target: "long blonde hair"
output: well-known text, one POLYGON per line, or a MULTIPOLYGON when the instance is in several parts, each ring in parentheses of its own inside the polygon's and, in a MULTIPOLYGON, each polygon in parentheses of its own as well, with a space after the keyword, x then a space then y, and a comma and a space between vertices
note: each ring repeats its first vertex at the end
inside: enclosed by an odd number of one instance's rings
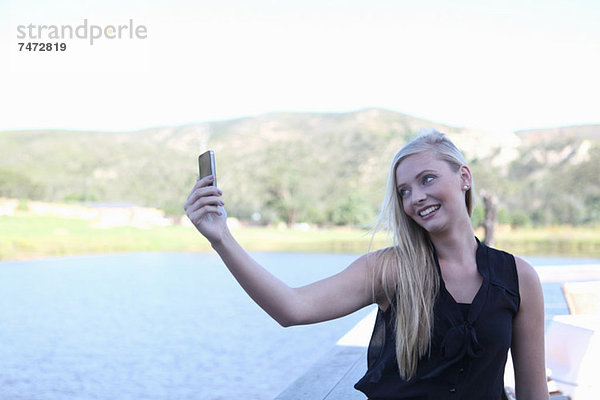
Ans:
MULTIPOLYGON (((381 268, 381 284, 385 295, 396 314, 395 332, 396 342, 396 354, 400 376, 408 380, 415 376, 419 359, 429 351, 434 321, 433 310, 435 301, 439 288, 439 278, 433 254, 433 247, 425 230, 405 214, 402 203, 397 190, 396 171, 400 163, 409 156, 427 151, 433 151, 442 160, 448 162, 453 170, 457 171, 466 162, 462 154, 444 133, 431 129, 426 131, 420 131, 421 135, 404 146, 393 158, 384 201, 375 228, 375 232, 384 229, 393 234, 393 247, 384 252, 381 268), (389 284, 388 279, 393 279, 393 285, 389 284)), ((473 203, 472 186, 465 194, 465 202, 469 215, 472 215, 473 203)))

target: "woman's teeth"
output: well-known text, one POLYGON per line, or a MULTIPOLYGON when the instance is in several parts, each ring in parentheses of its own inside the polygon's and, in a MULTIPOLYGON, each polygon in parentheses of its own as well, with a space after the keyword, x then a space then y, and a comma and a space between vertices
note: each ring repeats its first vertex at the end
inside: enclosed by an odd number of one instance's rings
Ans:
POLYGON ((441 207, 438 204, 437 206, 433 206, 429 207, 428 208, 424 210, 419 213, 420 216, 424 217, 435 211, 441 207))

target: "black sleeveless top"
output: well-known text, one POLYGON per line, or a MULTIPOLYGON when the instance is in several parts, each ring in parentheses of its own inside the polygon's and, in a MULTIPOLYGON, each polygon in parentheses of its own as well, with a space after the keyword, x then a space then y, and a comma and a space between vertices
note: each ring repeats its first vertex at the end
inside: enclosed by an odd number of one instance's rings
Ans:
POLYGON ((389 306, 385 311, 379 310, 368 350, 368 370, 365 375, 355 386, 372 400, 394 400, 407 399, 414 400, 439 399, 498 400, 504 398, 504 386, 503 379, 508 350, 511 345, 513 320, 519 309, 520 300, 515 259, 512 255, 486 246, 479 242, 476 254, 477 268, 483 278, 482 284, 470 306, 459 305, 445 288, 436 256, 440 288, 434 307, 434 325, 430 352, 419 360, 416 376, 407 381, 400 377, 396 359, 394 326, 395 322, 394 305, 389 306))

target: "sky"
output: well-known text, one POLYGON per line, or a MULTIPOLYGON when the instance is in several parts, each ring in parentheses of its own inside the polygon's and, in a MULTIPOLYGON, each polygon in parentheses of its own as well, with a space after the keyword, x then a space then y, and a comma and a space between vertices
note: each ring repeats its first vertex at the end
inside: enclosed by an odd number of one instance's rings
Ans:
POLYGON ((370 107, 380 107, 450 125, 492 131, 511 131, 531 128, 600 123, 600 23, 600 2, 596 0, 413 1, 395 0, 296 1, 230 0, 102 0, 0 0, 0 130, 30 129, 131 130, 250 116, 279 111, 312 112, 345 112, 370 107), (19 43, 39 42, 66 43, 66 51, 19 51, 19 43), (50 26, 80 28, 78 37, 50 37, 50 26), (92 25, 114 36, 121 25, 121 38, 101 37, 90 41, 92 25), (138 28, 144 37, 129 36, 138 28))

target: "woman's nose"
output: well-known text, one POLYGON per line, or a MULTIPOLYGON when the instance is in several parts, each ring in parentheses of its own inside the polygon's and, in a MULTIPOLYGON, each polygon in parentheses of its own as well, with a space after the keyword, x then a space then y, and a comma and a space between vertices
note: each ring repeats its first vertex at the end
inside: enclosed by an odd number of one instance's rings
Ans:
POLYGON ((425 192, 417 188, 414 188, 412 191, 412 197, 411 199, 413 204, 418 204, 422 202, 426 199, 427 196, 426 196, 425 192))

